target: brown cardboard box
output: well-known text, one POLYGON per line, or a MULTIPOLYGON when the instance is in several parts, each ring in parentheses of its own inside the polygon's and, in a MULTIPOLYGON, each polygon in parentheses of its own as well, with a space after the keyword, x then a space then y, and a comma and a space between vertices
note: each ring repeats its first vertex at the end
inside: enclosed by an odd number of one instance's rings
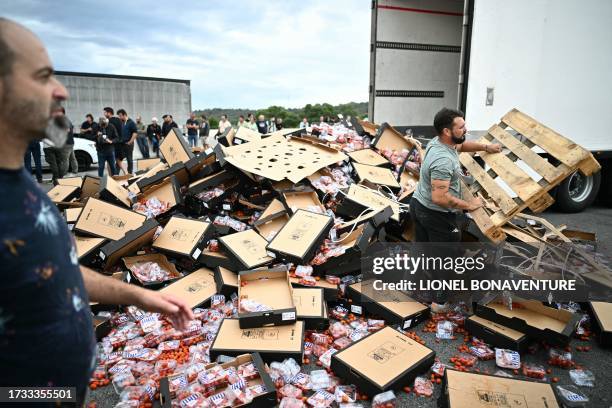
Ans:
POLYGON ((46 193, 52 202, 57 204, 72 201, 80 196, 80 188, 75 186, 69 185, 64 185, 58 184, 46 193))
POLYGON ((374 150, 372 149, 362 149, 347 153, 348 155, 354 162, 366 165, 387 167, 392 164, 383 156, 374 150))
POLYGON ((250 269, 270 263, 274 258, 268 255, 266 249, 267 241, 253 229, 240 232, 224 236, 219 239, 219 242, 226 251, 227 255, 240 265, 242 269, 250 269))
POLYGON ((206 245, 206 241, 211 230, 211 224, 206 221, 173 216, 165 226, 159 237, 153 242, 153 247, 162 251, 178 256, 184 256, 193 259, 198 259, 206 245))
POLYGON ((98 254, 98 249, 106 242, 106 238, 75 236, 75 243, 80 264, 89 265, 98 254))
POLYGON ((186 276, 160 290, 161 293, 173 295, 185 301, 191 308, 200 307, 206 307, 210 302, 211 297, 217 293, 213 270, 205 268, 201 268, 186 276))
POLYGON ((233 272, 233 271, 222 266, 215 267, 215 280, 216 284, 217 292, 223 295, 227 298, 234 293, 238 294, 238 286, 239 286, 237 273, 233 272))
POLYGON ((107 238, 113 240, 121 239, 127 232, 135 229, 144 224, 146 217, 133 211, 93 198, 89 198, 84 207, 75 224, 74 230, 84 234, 107 238))
POLYGON ((300 278, 295 277, 291 277, 290 281, 294 289, 299 288, 319 288, 323 290, 324 296, 325 301, 333 301, 337 300, 338 296, 338 285, 332 284, 322 279, 318 281, 315 286, 307 286, 300 284, 300 278))
POLYGON ((375 184, 387 186, 395 189, 399 189, 400 185, 390 169, 358 163, 353 163, 353 167, 359 181, 368 181, 375 184))
POLYGON ((171 166, 180 162, 185 163, 194 157, 190 147, 179 129, 173 128, 163 140, 159 147, 160 151, 167 163, 171 166))
POLYGON ((415 377, 428 371, 434 361, 435 355, 434 351, 390 327, 386 327, 356 342, 344 349, 332 355, 331 370, 346 382, 356 384, 361 391, 371 396, 390 389, 394 389, 407 384, 411 384, 415 377))
POLYGON ((319 246, 327 236, 333 224, 333 219, 329 216, 315 213, 299 209, 277 234, 267 247, 268 251, 275 253, 278 258, 299 264, 305 264, 313 258, 319 246))
POLYGON ((286 213, 286 209, 283 203, 279 200, 275 198, 270 203, 261 214, 259 219, 264 219, 276 214, 281 213, 286 213))
POLYGON ((220 251, 214 252, 209 250, 205 247, 198 259, 198 262, 210 268, 223 267, 232 270, 238 270, 242 268, 234 259, 229 257, 224 251, 220 251))
POLYGON ((100 187, 100 178, 94 176, 86 175, 83 180, 80 199, 84 199, 90 197, 96 197, 99 191, 100 187))
POLYGON ((131 201, 129 195, 129 191, 125 188, 117 181, 111 177, 107 175, 102 178, 100 185, 100 189, 99 194, 100 198, 104 200, 118 205, 122 205, 126 207, 131 208, 131 201))
POLYGON ((305 322, 305 326, 307 330, 325 330, 329 325, 327 306, 324 296, 324 292, 322 288, 293 288, 293 298, 297 314, 297 319, 305 322))
POLYGON ((136 160, 136 171, 140 172, 142 171, 146 171, 150 169, 161 162, 161 158, 151 158, 147 159, 142 159, 136 160))
POLYGON ((290 219, 289 215, 285 212, 281 212, 270 216, 266 218, 261 217, 253 224, 258 233, 262 236, 268 241, 271 241, 282 228, 290 219))
POLYGON ((158 171, 158 166, 154 167, 144 175, 140 177, 133 183, 131 183, 137 185, 129 190, 135 193, 144 191, 151 186, 158 184, 170 176, 175 176, 180 185, 186 185, 189 181, 189 175, 183 162, 178 162, 168 168, 162 169, 158 171), (148 173, 155 173, 149 176, 148 173))
POLYGON ((486 375, 477 373, 463 372, 446 368, 444 378, 444 390, 440 397, 440 406, 450 408, 479 408, 502 407, 513 408, 517 407, 542 408, 553 408, 561 406, 551 384, 528 380, 486 375))
POLYGON ((591 310, 591 313, 594 318, 593 322, 596 330, 599 336, 599 341, 602 346, 607 347, 612 346, 612 303, 606 302, 589 302, 589 306, 591 310))
POLYGON ((281 198, 285 204, 289 214, 294 214, 299 209, 315 212, 314 206, 324 212, 325 208, 322 204, 316 192, 309 190, 307 191, 290 191, 281 193, 281 198))
MULTIPOLYGON (((145 201, 154 197, 164 203, 168 203, 170 206, 167 212, 159 215, 157 218, 167 218, 163 215, 170 213, 175 207, 179 207, 183 205, 183 199, 180 190, 180 186, 175 176, 171 176, 158 184, 149 187, 137 197, 137 201, 145 201)), ((145 214, 143 212, 137 211, 137 212, 145 214)))
POLYGON ((72 208, 67 208, 64 212, 65 217, 68 224, 74 224, 78 218, 82 210, 82 207, 74 207, 72 208))
POLYGON ((387 123, 383 123, 377 130, 377 135, 374 141, 373 146, 380 150, 389 149, 397 151, 401 151, 405 149, 409 151, 413 148, 413 144, 403 135, 393 127, 387 123))
POLYGON ((147 219, 143 225, 136 229, 128 232, 120 239, 109 242, 100 249, 99 256, 104 262, 104 268, 107 270, 119 262, 122 257, 130 255, 142 248, 142 247, 151 243, 158 227, 159 223, 153 219, 147 219))
POLYGON ((368 222, 355 227, 353 231, 344 233, 335 239, 338 243, 345 247, 345 253, 334 257, 330 257, 325 263, 318 265, 314 265, 314 271, 316 275, 329 275, 342 276, 357 271, 361 270, 362 255, 373 241, 375 237, 376 229, 372 224, 368 222))
POLYGON ((72 186, 80 188, 82 188, 83 182, 83 178, 79 176, 75 177, 71 177, 58 179, 57 181, 59 185, 68 186, 72 186))
POLYGON ((302 361, 303 355, 303 345, 305 328, 303 321, 297 321, 292 325, 245 329, 240 329, 238 319, 224 318, 210 348, 210 359, 214 360, 220 355, 237 356, 244 353, 255 352, 259 353, 264 361, 268 362, 277 361, 282 361, 286 358, 293 358, 297 361, 302 361))
POLYGON ((520 352, 524 352, 528 345, 528 337, 523 333, 494 322, 475 315, 468 317, 465 321, 465 328, 472 336, 476 337, 493 346, 499 348, 514 350, 520 352))
MULTIPOLYGON (((360 205, 364 208, 382 209, 389 206, 392 208, 393 212, 391 219, 398 222, 400 221, 400 207, 398 203, 385 197, 381 194, 373 190, 357 184, 352 184, 349 188, 346 199, 350 200, 360 205)), ((360 211, 355 210, 353 216, 356 217, 360 215, 360 211)))
POLYGON ((238 295, 240 304, 238 316, 239 320, 239 325, 241 329, 267 326, 274 325, 286 325, 293 324, 296 319, 296 308, 293 299, 293 289, 289 281, 288 271, 285 267, 275 269, 248 271, 240 272, 238 278, 238 295), (270 308, 272 310, 247 312, 242 309, 242 302, 247 300, 257 302, 270 308))
POLYGON ((152 289, 158 288, 169 282, 173 282, 181 277, 181 275, 176 268, 175 265, 168 261, 167 257, 162 254, 157 253, 153 254, 146 254, 129 257, 125 257, 122 259, 125 266, 130 272, 130 276, 128 278, 128 282, 134 282, 152 289), (172 279, 162 282, 145 282, 140 280, 132 271, 132 268, 137 264, 144 263, 149 262, 157 263, 160 267, 169 272, 173 277, 172 279))

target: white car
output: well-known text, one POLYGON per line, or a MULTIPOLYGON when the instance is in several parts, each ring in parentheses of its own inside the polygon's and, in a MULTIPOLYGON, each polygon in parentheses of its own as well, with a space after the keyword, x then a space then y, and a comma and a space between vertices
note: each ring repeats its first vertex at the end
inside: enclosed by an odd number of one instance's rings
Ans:
MULTIPOLYGON (((79 171, 86 171, 90 169, 93 164, 97 164, 98 160, 96 147, 94 142, 85 138, 74 136, 74 151, 79 167, 79 171)), ((43 169, 48 169, 49 165, 45 159, 43 148, 47 146, 41 140, 40 144, 41 148, 41 161, 43 169)))

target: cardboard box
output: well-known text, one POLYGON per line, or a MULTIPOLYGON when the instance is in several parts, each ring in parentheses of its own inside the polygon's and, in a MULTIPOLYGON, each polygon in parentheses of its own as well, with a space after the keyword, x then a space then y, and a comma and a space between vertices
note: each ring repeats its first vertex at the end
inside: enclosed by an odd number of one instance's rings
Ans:
POLYGON ((89 265, 99 253, 98 249, 106 242, 106 238, 89 237, 75 236, 75 242, 79 263, 85 265, 89 265))
POLYGON ((353 162, 372 166, 391 167, 392 163, 383 156, 374 150, 368 148, 354 151, 347 154, 353 162))
POLYGON ((245 329, 240 329, 238 319, 224 318, 210 348, 210 357, 213 362, 219 355, 236 356, 246 353, 253 352, 259 353, 265 362, 282 361, 287 358, 293 358, 299 362, 303 359, 303 346, 305 329, 304 322, 298 320, 292 325, 245 329))
POLYGON ((339 244, 345 247, 345 252, 338 256, 329 258, 325 263, 313 266, 316 275, 329 275, 342 276, 357 271, 361 270, 362 255, 366 250, 375 237, 376 229, 371 223, 365 223, 358 226, 351 232, 347 232, 336 238, 339 244))
POLYGON ((160 145, 159 150, 168 164, 172 166, 177 163, 185 163, 194 157, 190 147, 182 133, 178 128, 173 128, 164 139, 160 145))
POLYGON ((286 225, 290 218, 285 211, 284 211, 265 218, 261 217, 256 221, 252 224, 259 234, 264 237, 267 241, 271 241, 284 226, 286 225))
POLYGON ((284 205, 281 201, 275 198, 269 204, 261 214, 259 219, 261 220, 280 213, 284 213, 288 212, 284 205))
POLYGON ((128 231, 123 238, 109 242, 100 248, 99 257, 103 260, 105 269, 107 270, 119 262, 122 257, 130 255, 136 252, 144 246, 150 244, 153 240, 156 231, 159 224, 155 219, 147 219, 143 225, 136 229, 131 231, 128 231))
POLYGON ((82 207, 74 207, 72 208, 68 208, 64 210, 64 216, 68 224, 74 224, 78 218, 82 210, 82 207))
POLYGON ((223 267, 232 270, 238 270, 242 268, 234 259, 229 257, 224 251, 216 251, 218 252, 209 251, 206 247, 198 259, 198 262, 210 268, 223 267))
POLYGON ((347 383, 357 385, 361 392, 370 396, 408 384, 412 385, 414 378, 419 375, 427 372, 434 362, 435 352, 392 328, 388 326, 356 342, 332 355, 331 370, 347 383))
POLYGON ((233 140, 233 144, 236 145, 256 141, 261 141, 261 134, 257 131, 255 131, 245 127, 239 127, 235 133, 233 140))
POLYGON ((372 145, 380 151, 387 149, 398 151, 401 151, 405 149, 409 151, 414 147, 412 142, 411 142, 397 130, 387 123, 383 123, 377 130, 376 136, 372 145))
POLYGON ((93 316, 92 319, 93 327, 97 341, 101 341, 101 339, 109 334, 112 328, 110 323, 110 319, 97 316, 93 316))
POLYGON ((210 222, 194 219, 190 219, 177 216, 173 216, 168 222, 157 239, 153 242, 153 247, 161 251, 177 256, 183 256, 195 260, 199 258, 205 247, 212 230, 210 222))
POLYGON ((606 348, 612 346, 612 303, 606 302, 588 302, 592 317, 593 327, 598 334, 599 338, 599 343, 606 348))
POLYGON ((65 202, 69 202, 80 197, 80 188, 75 186, 69 185, 64 185, 58 184, 46 193, 51 200, 54 204, 60 204, 65 202))
POLYGON ((100 178, 94 176, 86 175, 83 180, 81 190, 81 194, 80 198, 83 199, 90 197, 97 197, 100 187, 100 178))
POLYGON ((227 298, 234 293, 237 294, 239 285, 238 280, 238 274, 227 268, 221 266, 215 267, 215 280, 216 284, 217 292, 223 295, 227 298))
POLYGON ((176 281, 181 278, 181 275, 173 264, 162 254, 155 253, 151 254, 146 254, 129 257, 125 257, 122 259, 125 266, 130 272, 127 281, 152 289, 157 289, 171 282, 176 281), (163 269, 169 272, 173 277, 173 278, 160 282, 146 282, 139 279, 132 271, 132 268, 137 264, 144 263, 146 262, 151 262, 156 263, 163 269))
POLYGON ((282 229, 277 234, 267 247, 268 251, 275 253, 278 258, 301 265, 307 264, 313 257, 321 244, 327 236, 333 224, 333 219, 329 216, 306 211, 301 209, 296 212, 282 229))
POLYGON ((563 346, 567 345, 581 316, 568 311, 555 309, 544 305, 540 301, 526 300, 513 296, 513 304, 520 304, 511 310, 506 307, 501 296, 491 295, 482 299, 476 306, 475 313, 476 315, 524 333, 530 336, 558 346, 563 346))
POLYGON ((346 196, 342 202, 337 208, 337 212, 338 214, 354 218, 364 214, 364 210, 371 209, 383 209, 386 207, 390 206, 393 211, 391 218, 392 221, 400 222, 400 207, 398 203, 373 190, 357 184, 352 184, 346 196))
POLYGON ((327 306, 324 295, 324 290, 321 288, 293 288, 293 298, 296 309, 298 320, 304 321, 307 330, 313 330, 322 331, 327 329, 329 325, 327 306))
POLYGON ((300 284, 300 278, 296 277, 290 277, 290 281, 294 289, 299 288, 319 288, 323 290, 323 294, 325 302, 335 301, 338 297, 338 285, 332 284, 328 282, 323 279, 319 280, 315 286, 309 286, 300 284))
POLYGON ((221 168, 219 164, 213 166, 217 163, 216 156, 212 148, 208 148, 203 152, 196 155, 192 158, 185 162, 185 166, 193 181, 203 177, 212 172, 213 167, 217 167, 219 172, 221 168))
MULTIPOLYGON (((154 197, 164 203, 169 203, 169 208, 165 213, 159 214, 156 218, 159 220, 168 218, 172 212, 173 209, 182 207, 184 203, 183 201, 183 197, 180 191, 180 186, 175 176, 170 176, 157 185, 150 186, 142 193, 137 198, 138 201, 145 201, 154 197)), ((136 211, 143 214, 145 212, 136 211)))
POLYGON ((443 391, 440 396, 439 406, 447 408, 477 408, 506 407, 553 408, 561 406, 551 384, 533 380, 519 379, 468 372, 462 372, 447 368, 444 375, 443 384, 443 391))
POLYGON ((307 211, 316 212, 317 209, 324 213, 325 208, 322 204, 317 194, 314 190, 308 190, 304 191, 293 191, 283 192, 280 196, 289 214, 294 214, 299 208, 307 211))
POLYGON ((80 188, 82 188, 83 182, 83 178, 79 176, 75 177, 73 177, 61 178, 57 180, 58 184, 64 186, 72 186, 80 188))
MULTIPOLYGON (((167 178, 174 175, 181 186, 186 185, 189 181, 189 175, 183 162, 179 162, 166 169, 158 171, 149 176, 144 176, 136 181, 135 184, 139 191, 145 191, 150 186, 158 184, 167 178)), ((158 169, 155 166, 151 171, 158 169)))
POLYGON ((94 198, 89 198, 84 207, 75 224, 74 230, 81 233, 105 238, 113 240, 118 240, 124 237, 127 232, 136 229, 143 225, 146 219, 144 215, 135 212, 94 198))
POLYGON ((118 205, 122 205, 126 207, 131 208, 132 203, 129 195, 129 191, 113 178, 107 175, 102 178, 100 185, 99 197, 104 200, 118 205))
POLYGON ((281 268, 240 272, 238 276, 238 295, 240 304, 238 315, 240 329, 268 326, 289 325, 296 321, 296 308, 293 299, 293 289, 289 281, 288 273, 286 267, 281 268), (261 311, 243 311, 242 302, 248 300, 267 306, 271 310, 261 311))
POLYGON ((385 301, 378 301, 367 295, 373 292, 372 281, 363 281, 347 286, 346 291, 347 298, 352 300, 351 312, 358 314, 363 310, 355 309, 360 305, 365 312, 384 319, 389 325, 398 325, 403 329, 407 329, 415 326, 429 318, 430 312, 429 307, 418 302, 403 293, 398 291, 385 297, 385 301))
POLYGON ((388 206, 387 207, 379 208, 369 211, 364 214, 336 226, 336 230, 337 234, 343 234, 347 232, 352 231, 355 225, 361 225, 368 222, 373 226, 374 226, 377 231, 388 222, 393 213, 392 207, 388 206))
POLYGON ((148 159, 142 159, 136 160, 136 171, 140 172, 142 171, 146 171, 152 168, 158 164, 162 162, 160 158, 150 158, 148 159))
POLYGON ((379 185, 383 185, 395 190, 399 190, 400 186, 393 173, 390 169, 381 167, 357 163, 353 163, 352 165, 355 171, 355 174, 360 182, 367 181, 379 185))
MULTIPOLYGON (((251 403, 244 405, 232 405, 238 407, 265 408, 271 407, 276 404, 276 390, 273 382, 267 373, 264 363, 261 357, 258 353, 244 354, 238 356, 233 360, 220 365, 224 369, 231 367, 237 367, 242 364, 253 362, 260 376, 248 381, 249 386, 261 385, 262 392, 254 396, 251 403)), ((169 382, 172 376, 168 377, 163 377, 160 381, 160 400, 161 408, 170 408, 174 406, 172 402, 170 391, 169 382)), ((210 364, 205 368, 210 369, 218 364, 210 364)), ((222 388, 215 391, 220 393, 228 388, 222 388)))
POLYGON ((250 269, 270 263, 274 258, 270 256, 266 250, 266 246, 268 241, 252 229, 224 236, 219 239, 219 243, 226 251, 227 256, 240 266, 240 269, 250 269))
POLYGON ((465 328, 472 336, 476 337, 493 346, 499 348, 515 350, 522 353, 527 350, 528 342, 528 337, 523 333, 494 322, 475 315, 465 318, 465 328))
POLYGON ((201 268, 161 289, 159 292, 176 296, 186 302, 191 308, 200 307, 209 307, 211 297, 217 293, 214 272, 206 268, 201 268))

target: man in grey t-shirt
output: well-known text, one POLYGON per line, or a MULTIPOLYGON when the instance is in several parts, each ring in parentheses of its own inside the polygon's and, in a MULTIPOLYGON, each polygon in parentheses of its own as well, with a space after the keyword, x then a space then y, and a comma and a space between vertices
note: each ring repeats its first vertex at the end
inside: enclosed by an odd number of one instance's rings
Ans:
POLYGON ((468 202, 462 199, 460 184, 461 168, 458 156, 459 152, 471 152, 484 151, 488 153, 501 153, 501 144, 485 144, 464 140, 467 132, 464 119, 464 115, 461 111, 444 108, 435 115, 434 126, 438 135, 427 146, 420 170, 420 179, 411 201, 410 208, 412 221, 415 225, 415 242, 460 242, 461 234, 457 222, 457 211, 463 210, 472 211, 482 206, 482 201, 476 198, 468 202))

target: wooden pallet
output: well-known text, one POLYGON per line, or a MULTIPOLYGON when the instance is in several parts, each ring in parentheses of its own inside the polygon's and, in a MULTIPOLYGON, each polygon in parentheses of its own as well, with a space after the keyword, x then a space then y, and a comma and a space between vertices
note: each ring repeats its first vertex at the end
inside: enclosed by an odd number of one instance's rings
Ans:
POLYGON ((461 163, 474 178, 476 182, 469 187, 471 194, 481 194, 489 204, 485 210, 487 217, 483 217, 481 212, 475 221, 483 233, 496 243, 506 236, 501 228, 516 214, 528 208, 535 213, 539 213, 551 205, 555 200, 547 193, 576 170, 587 176, 600 170, 600 166, 591 153, 570 140, 514 108, 503 117, 500 123, 492 126, 478 142, 485 143, 499 142, 505 148, 503 153, 478 153, 488 168, 483 167, 469 153, 461 153, 459 157, 461 163), (535 145, 543 150, 551 160, 547 160, 533 150, 535 145), (511 194, 498 183, 498 178, 515 193, 511 194), (537 177, 532 178, 529 173, 537 173, 537 177), (555 166, 551 161, 558 162, 555 166))

